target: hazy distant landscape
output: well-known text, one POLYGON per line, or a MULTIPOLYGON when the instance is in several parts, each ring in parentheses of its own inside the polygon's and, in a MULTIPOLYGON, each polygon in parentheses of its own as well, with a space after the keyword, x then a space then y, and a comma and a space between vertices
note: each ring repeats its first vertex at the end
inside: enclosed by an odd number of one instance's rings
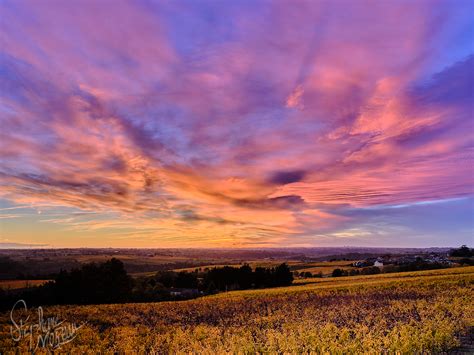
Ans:
POLYGON ((425 255, 431 253, 445 254, 452 248, 361 248, 349 247, 343 248, 291 248, 257 249, 125 249, 104 248, 100 249, 89 248, 75 249, 0 249, 0 279, 6 279, 25 278, 29 277, 39 278, 59 272, 61 269, 68 270, 89 262, 102 262, 114 257, 123 261, 127 271, 132 274, 136 274, 168 270, 185 269, 218 265, 237 265, 245 262, 255 266, 270 265, 285 262, 292 266, 293 270, 308 268, 319 262, 336 261, 351 261, 386 255, 425 255))

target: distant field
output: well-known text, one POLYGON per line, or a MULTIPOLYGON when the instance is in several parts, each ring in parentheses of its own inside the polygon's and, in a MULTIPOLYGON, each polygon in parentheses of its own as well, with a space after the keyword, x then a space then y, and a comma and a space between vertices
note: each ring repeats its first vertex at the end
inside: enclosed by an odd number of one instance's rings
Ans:
POLYGON ((0 280, 0 289, 9 290, 25 288, 36 286, 40 286, 46 283, 51 280, 0 280))
POLYGON ((353 261, 335 261, 307 263, 303 263, 293 266, 292 269, 299 272, 309 272, 315 274, 321 273, 324 275, 331 275, 333 270, 338 268, 345 270, 357 269, 351 265, 355 260, 353 261))
MULTIPOLYGON (((338 268, 348 270, 356 268, 351 266, 354 261, 346 261, 306 262, 287 260, 271 260, 267 261, 257 260, 246 262, 248 264, 254 269, 257 267, 263 267, 267 268, 276 266, 282 263, 287 263, 290 267, 292 271, 303 272, 310 272, 317 275, 320 271, 323 275, 330 275, 334 269, 338 268)), ((220 267, 227 266, 240 267, 243 263, 230 263, 228 264, 213 264, 196 267, 178 268, 173 270, 178 272, 183 271, 192 272, 197 268, 203 270, 206 268, 220 267)), ((142 274, 149 277, 152 273, 142 274)))
MULTIPOLYGON (((299 353, 304 352, 329 353, 430 353, 446 351, 459 345, 459 339, 474 323, 474 306, 472 298, 474 281, 474 266, 417 272, 385 274, 352 277, 301 279, 293 286, 279 288, 228 292, 188 301, 134 304, 87 306, 58 306, 45 308, 45 316, 55 316, 71 322, 87 322, 74 341, 61 347, 61 351, 86 353, 107 352, 186 353, 299 353)), ((0 315, 0 347, 4 352, 27 351, 26 341, 17 346, 11 341, 8 314, 0 315)))

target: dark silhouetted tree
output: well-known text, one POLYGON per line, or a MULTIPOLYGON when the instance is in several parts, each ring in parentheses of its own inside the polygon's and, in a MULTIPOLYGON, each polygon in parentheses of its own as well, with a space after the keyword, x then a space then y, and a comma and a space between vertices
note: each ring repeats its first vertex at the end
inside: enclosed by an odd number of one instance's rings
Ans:
POLYGON ((173 285, 174 287, 181 288, 191 288, 193 289, 198 287, 198 281, 196 273, 191 273, 185 272, 183 271, 178 273, 173 285))
POLYGON ((127 275, 123 263, 119 260, 114 258, 104 263, 100 264, 93 263, 84 265, 79 269, 74 269, 69 272, 65 271, 61 271, 57 276, 52 286, 52 290, 57 303, 89 304, 94 303, 117 303, 129 300, 132 288, 132 279, 127 275))
POLYGON ((465 245, 460 246, 462 247, 456 249, 452 249, 450 252, 450 255, 454 257, 470 257, 474 256, 474 249, 472 249, 465 245))
POLYGON ((274 272, 274 281, 276 286, 285 286, 290 285, 293 281, 293 275, 288 266, 286 263, 280 264, 282 265, 277 266, 274 272))

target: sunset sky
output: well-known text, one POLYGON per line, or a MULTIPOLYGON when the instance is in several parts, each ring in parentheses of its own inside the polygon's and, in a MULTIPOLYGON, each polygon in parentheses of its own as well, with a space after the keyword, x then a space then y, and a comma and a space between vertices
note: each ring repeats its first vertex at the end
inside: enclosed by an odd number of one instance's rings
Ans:
POLYGON ((0 2, 0 246, 45 245, 55 247, 250 247, 355 246, 455 246, 474 242, 474 1, 364 1, 346 0, 322 1, 216 1, 78 1, 7 1, 0 2))

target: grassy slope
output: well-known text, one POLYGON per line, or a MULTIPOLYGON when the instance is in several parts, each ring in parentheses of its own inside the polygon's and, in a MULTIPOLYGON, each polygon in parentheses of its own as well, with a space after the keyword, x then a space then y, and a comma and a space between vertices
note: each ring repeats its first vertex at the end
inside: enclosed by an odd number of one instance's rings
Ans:
MULTIPOLYGON (((237 291, 205 297, 190 301, 137 304, 87 306, 68 306, 49 307, 45 310, 46 316, 55 316, 75 323, 88 322, 73 342, 64 346, 61 350, 77 352, 113 351, 180 352, 218 353, 229 352, 293 352, 374 353, 399 351, 403 353, 441 351, 458 345, 458 336, 469 327, 474 325, 472 295, 474 280, 474 266, 430 271, 351 277, 303 280, 294 286, 259 290, 237 291)), ((0 319, 0 350, 16 349, 9 333, 8 314, 3 314, 0 319)), ((22 342, 19 349, 27 350, 27 344, 22 342)))

